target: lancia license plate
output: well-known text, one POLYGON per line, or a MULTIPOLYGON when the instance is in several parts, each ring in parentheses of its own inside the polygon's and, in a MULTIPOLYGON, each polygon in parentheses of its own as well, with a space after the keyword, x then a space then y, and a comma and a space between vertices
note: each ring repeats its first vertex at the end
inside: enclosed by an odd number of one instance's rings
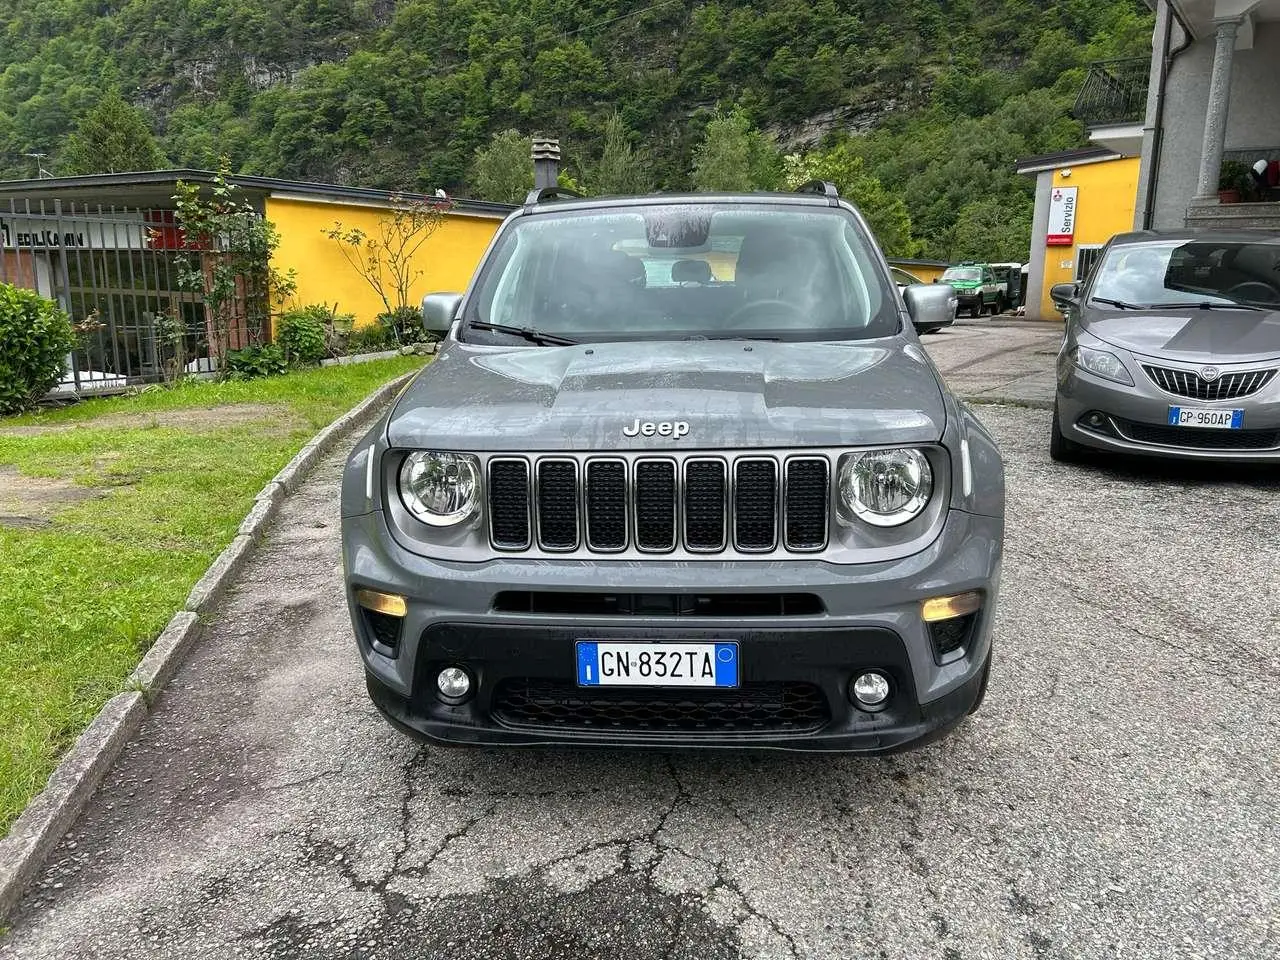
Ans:
POLYGON ((1242 429, 1244 409, 1216 409, 1172 406, 1169 408, 1168 425, 1173 426, 1200 428, 1233 429, 1242 429))
POLYGON ((577 677, 579 686, 725 687, 736 687, 738 683, 738 644, 733 642, 624 642, 583 640, 576 643, 577 677))

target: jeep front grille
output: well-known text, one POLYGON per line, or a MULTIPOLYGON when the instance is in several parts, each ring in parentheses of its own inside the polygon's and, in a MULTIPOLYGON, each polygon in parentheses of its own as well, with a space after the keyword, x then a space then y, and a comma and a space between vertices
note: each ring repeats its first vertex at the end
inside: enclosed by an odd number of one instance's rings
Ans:
POLYGON ((631 550, 659 555, 680 550, 703 555, 734 551, 745 554, 821 551, 827 546, 830 505, 830 465, 825 456, 778 457, 755 455, 729 456, 695 455, 681 458, 648 455, 576 458, 558 455, 535 458, 500 456, 489 458, 487 473, 490 541, 495 548, 505 551, 584 552, 601 555, 631 550))

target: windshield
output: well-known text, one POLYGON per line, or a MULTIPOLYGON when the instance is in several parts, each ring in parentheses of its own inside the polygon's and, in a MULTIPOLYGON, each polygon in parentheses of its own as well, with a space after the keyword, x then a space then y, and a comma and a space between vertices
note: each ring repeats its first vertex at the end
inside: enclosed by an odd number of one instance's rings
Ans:
POLYGON ((981 271, 977 268, 949 268, 944 273, 942 279, 945 281, 955 280, 962 281, 979 281, 981 278, 981 271))
POLYGON ((1139 307, 1195 304, 1264 306, 1280 305, 1280 242, 1224 242, 1198 239, 1193 241, 1119 245, 1112 248, 1097 269, 1090 293, 1090 298, 1139 307))
MULTIPOLYGON (((873 245, 852 216, 842 209, 699 204, 659 204, 536 215, 515 220, 480 273, 464 319, 467 324, 489 324, 586 341, 592 340, 753 337, 786 340, 864 339, 892 335, 900 329, 895 296, 877 264, 873 245)), ((506 343, 511 333, 472 327, 464 336, 469 340, 506 343)))

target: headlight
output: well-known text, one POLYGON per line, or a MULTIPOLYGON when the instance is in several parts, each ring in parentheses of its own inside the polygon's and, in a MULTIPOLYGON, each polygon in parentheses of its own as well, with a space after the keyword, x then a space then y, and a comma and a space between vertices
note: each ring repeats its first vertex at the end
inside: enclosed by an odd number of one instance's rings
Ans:
POLYGON ((453 453, 429 451, 416 451, 407 457, 400 471, 399 482, 401 498, 409 512, 420 521, 433 526, 447 526, 457 524, 474 514, 479 502, 480 488, 478 463, 474 457, 453 453))
POLYGON ((1133 381, 1128 371, 1118 357, 1108 352, 1078 345, 1071 353, 1071 359, 1081 368, 1103 378, 1133 386, 1133 381))
POLYGON ((842 507, 847 514, 875 526, 890 527, 905 524, 920 514, 928 503, 933 487, 932 469, 924 453, 914 449, 897 449, 851 454, 844 459, 839 473, 839 490, 842 507))

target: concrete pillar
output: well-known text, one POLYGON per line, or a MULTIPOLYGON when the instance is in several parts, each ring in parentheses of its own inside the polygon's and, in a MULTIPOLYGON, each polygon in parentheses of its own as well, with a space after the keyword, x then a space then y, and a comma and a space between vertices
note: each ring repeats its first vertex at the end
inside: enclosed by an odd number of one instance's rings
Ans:
POLYGON ((1219 176, 1224 149, 1229 106, 1233 60, 1237 35, 1240 25, 1240 20, 1216 21, 1216 43, 1209 92, 1196 200, 1208 200, 1217 197, 1219 176))

